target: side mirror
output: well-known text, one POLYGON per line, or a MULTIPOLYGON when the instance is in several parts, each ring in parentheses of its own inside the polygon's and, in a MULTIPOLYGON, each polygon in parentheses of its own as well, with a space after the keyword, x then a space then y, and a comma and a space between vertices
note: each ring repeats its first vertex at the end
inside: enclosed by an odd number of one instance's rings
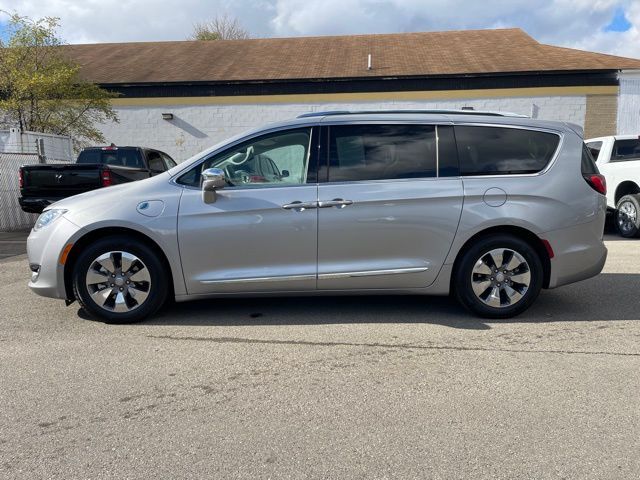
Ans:
POLYGON ((286 178, 290 176, 290 172, 287 170, 282 170, 281 175, 282 178, 286 178))
POLYGON ((221 169, 217 168, 210 168, 205 170, 201 173, 202 181, 202 194, 204 203, 210 204, 215 202, 217 197, 216 190, 224 188, 227 183, 225 172, 221 169))

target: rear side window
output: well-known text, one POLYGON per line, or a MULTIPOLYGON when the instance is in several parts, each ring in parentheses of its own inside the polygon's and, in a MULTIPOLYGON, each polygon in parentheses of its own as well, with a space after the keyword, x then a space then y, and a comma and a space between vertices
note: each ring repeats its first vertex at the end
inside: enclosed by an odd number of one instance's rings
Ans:
POLYGON ((585 145, 588 149, 593 158, 597 161, 599 155, 602 148, 603 142, 599 141, 597 142, 590 142, 585 145))
MULTIPOLYGON (((426 125, 342 125, 344 126, 329 126, 329 181, 354 181, 432 177, 436 176, 436 146, 435 127, 426 125)), ((323 171, 320 178, 326 178, 323 171)))
POLYGON ((559 136, 555 134, 516 128, 472 126, 456 126, 455 131, 461 175, 480 175, 519 174, 536 173, 544 169, 553 157, 559 143, 559 136))
POLYGON ((611 162, 619 162, 640 160, 640 139, 630 139, 626 140, 617 140, 615 141, 611 158, 611 162))

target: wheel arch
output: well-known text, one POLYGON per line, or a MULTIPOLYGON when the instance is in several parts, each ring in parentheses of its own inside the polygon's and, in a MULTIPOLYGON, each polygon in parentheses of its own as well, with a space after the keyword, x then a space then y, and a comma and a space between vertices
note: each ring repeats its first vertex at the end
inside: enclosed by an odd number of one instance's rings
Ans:
POLYGON ((551 268, 551 263, 549 253, 543 241, 534 233, 526 228, 508 225, 510 226, 493 226, 480 231, 476 233, 467 240, 458 251, 453 266, 450 287, 450 291, 454 291, 455 287, 455 273, 464 254, 472 245, 480 239, 486 237, 499 234, 507 234, 512 235, 525 241, 534 249, 540 258, 543 268, 543 288, 548 288, 550 282, 551 268))
POLYGON ((95 240, 116 235, 126 235, 137 239, 153 250, 157 254, 167 273, 170 280, 169 285, 169 292, 170 296, 174 296, 174 281, 171 266, 166 255, 160 246, 150 237, 139 231, 130 228, 122 227, 102 227, 88 232, 75 241, 67 257, 64 267, 64 283, 66 298, 70 300, 74 298, 72 282, 73 271, 78 258, 83 248, 95 240))
POLYGON ((640 193, 640 188, 636 182, 627 180, 620 183, 616 188, 614 200, 616 206, 618 202, 623 196, 630 194, 636 194, 640 193))

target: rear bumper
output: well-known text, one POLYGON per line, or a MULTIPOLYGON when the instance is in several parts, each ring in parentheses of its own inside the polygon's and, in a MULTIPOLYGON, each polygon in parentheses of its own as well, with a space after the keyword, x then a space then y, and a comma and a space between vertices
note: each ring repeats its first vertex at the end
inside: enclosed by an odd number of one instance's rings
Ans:
POLYGON ((62 199, 63 198, 30 198, 20 197, 18 200, 22 210, 28 213, 41 213, 48 206, 62 199))
POLYGON ((554 251, 554 257, 551 261, 549 288, 553 288, 587 279, 598 275, 602 270, 605 264, 607 256, 607 250, 602 240, 602 233, 595 233, 602 229, 598 220, 595 230, 592 222, 546 233, 540 237, 549 241, 554 251))

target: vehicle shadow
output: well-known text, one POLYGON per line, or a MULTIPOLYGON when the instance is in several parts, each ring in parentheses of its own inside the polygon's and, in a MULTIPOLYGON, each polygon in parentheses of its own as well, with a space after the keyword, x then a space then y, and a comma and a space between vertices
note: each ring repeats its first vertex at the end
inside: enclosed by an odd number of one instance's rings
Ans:
POLYGON ((609 320, 640 320, 640 305, 637 299, 637 293, 640 289, 640 274, 602 274, 592 279, 553 290, 544 290, 534 305, 520 317, 504 320, 486 320, 475 317, 464 310, 454 299, 446 297, 402 296, 352 296, 268 298, 220 298, 173 304, 154 317, 146 321, 141 325, 211 326, 288 325, 382 323, 423 323, 436 324, 458 329, 488 330, 495 323, 540 323, 566 321, 583 322, 609 320))

